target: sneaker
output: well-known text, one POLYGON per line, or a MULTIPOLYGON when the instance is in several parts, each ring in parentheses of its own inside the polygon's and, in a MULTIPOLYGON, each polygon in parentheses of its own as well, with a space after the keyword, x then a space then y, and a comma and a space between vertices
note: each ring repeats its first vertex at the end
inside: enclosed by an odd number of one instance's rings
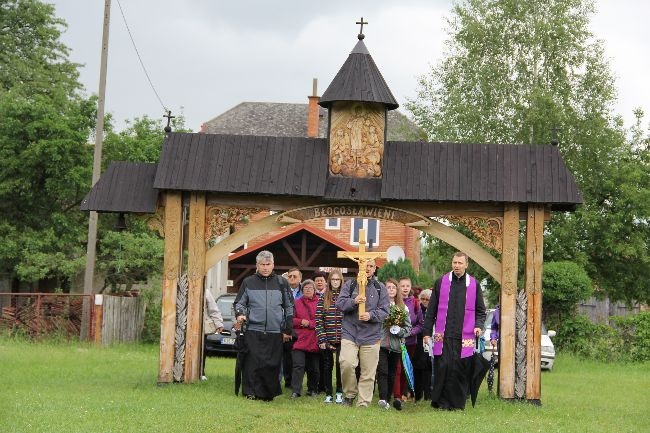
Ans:
POLYGON ((201 381, 206 381, 208 380, 207 376, 203 375, 201 377, 201 381))
POLYGON ((327 395, 325 398, 324 403, 328 403, 329 404, 333 402, 332 396, 331 395, 327 395))
POLYGON ((291 399, 295 399, 301 396, 299 395, 301 394, 298 394, 294 392, 295 393, 292 393, 290 397, 291 399))
POLYGON ((378 403, 379 407, 383 409, 388 410, 390 409, 390 404, 385 400, 379 400, 378 403))
POLYGON ((253 395, 246 395, 246 399, 251 400, 256 400, 256 397, 253 395))
POLYGON ((347 406, 352 407, 353 406, 354 398, 350 398, 346 397, 343 400, 342 404, 343 406, 347 406))
POLYGON ((343 398, 342 393, 337 393, 335 403, 338 404, 342 404, 343 402, 343 398))
POLYGON ((402 409, 402 401, 399 399, 395 399, 393 402, 393 406, 396 410, 401 411, 402 409))

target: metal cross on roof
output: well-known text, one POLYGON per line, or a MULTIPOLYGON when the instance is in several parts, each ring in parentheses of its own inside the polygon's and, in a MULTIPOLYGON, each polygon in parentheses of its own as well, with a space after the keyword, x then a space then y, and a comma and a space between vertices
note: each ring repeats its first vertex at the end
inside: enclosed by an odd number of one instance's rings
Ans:
POLYGON ((368 24, 368 22, 364 22, 363 17, 361 17, 360 21, 359 21, 355 23, 361 25, 360 30, 358 37, 359 41, 360 40, 364 39, 365 35, 363 33, 363 26, 364 24, 368 24))
POLYGON ((165 132, 171 132, 171 127, 170 125, 171 119, 175 118, 177 116, 172 116, 171 114, 171 110, 168 110, 167 112, 163 117, 167 118, 167 124, 165 128, 164 129, 165 132))

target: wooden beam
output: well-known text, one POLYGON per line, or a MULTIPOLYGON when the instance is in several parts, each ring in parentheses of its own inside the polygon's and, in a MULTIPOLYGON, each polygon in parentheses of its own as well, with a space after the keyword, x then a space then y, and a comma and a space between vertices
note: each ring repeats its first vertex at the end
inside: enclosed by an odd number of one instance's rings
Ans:
POLYGON ((525 287, 528 295, 526 365, 527 369, 526 376, 526 399, 538 402, 541 398, 541 353, 542 287, 543 253, 544 215, 544 207, 540 205, 530 205, 528 213, 526 233, 525 287))
POLYGON ((182 208, 180 192, 165 192, 164 223, 164 258, 162 282, 162 302, 159 368, 158 383, 171 383, 173 379, 174 351, 174 343, 176 320, 176 304, 177 286, 180 276, 181 240, 182 208))
POLYGON ((500 297, 500 315, 499 364, 499 396, 503 398, 515 398, 515 371, 516 310, 517 296, 518 264, 519 220, 519 209, 517 204, 510 204, 505 207, 503 215, 503 230, 501 264, 502 274, 500 297))
POLYGON ((205 267, 206 244, 205 237, 206 198, 204 193, 192 193, 190 197, 189 231, 188 248, 188 280, 189 286, 187 298, 187 323, 185 349, 184 382, 189 383, 197 381, 200 375, 202 339, 202 325, 205 267))
POLYGON ((282 239, 282 244, 285 248, 288 253, 294 261, 297 268, 301 266, 301 262, 300 258, 296 255, 289 243, 288 243, 286 239, 282 239))
POLYGON ((453 246, 459 250, 464 252, 494 278, 499 283, 501 283, 501 265, 499 261, 478 244, 465 236, 461 233, 450 227, 431 219, 431 224, 427 227, 420 227, 422 231, 431 235, 453 246))
POLYGON ((235 249, 252 239, 261 235, 285 226, 287 224, 277 221, 278 215, 269 215, 263 219, 250 223, 243 228, 232 234, 226 237, 208 250, 205 256, 205 269, 209 269, 235 249))
POLYGON ((325 242, 321 242, 321 243, 314 251, 306 261, 305 260, 304 266, 305 268, 310 266, 312 263, 324 249, 324 248, 329 244, 325 242))

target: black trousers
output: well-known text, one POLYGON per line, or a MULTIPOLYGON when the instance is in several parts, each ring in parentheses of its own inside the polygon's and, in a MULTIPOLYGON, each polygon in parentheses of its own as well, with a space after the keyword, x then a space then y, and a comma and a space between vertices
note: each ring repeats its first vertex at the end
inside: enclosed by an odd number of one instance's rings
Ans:
POLYGON ((307 352, 299 350, 292 350, 292 359, 293 367, 291 387, 292 387, 292 392, 300 395, 302 390, 302 384, 305 372, 307 372, 307 388, 308 392, 317 392, 319 377, 319 352, 307 352))
POLYGON ((378 363, 377 376, 379 395, 379 399, 389 402, 392 392, 395 380, 396 369, 401 356, 401 352, 392 352, 382 347, 379 352, 379 359, 378 363))
POLYGON ((267 333, 248 330, 245 334, 246 347, 250 348, 246 355, 243 370, 242 390, 245 396, 253 396, 259 399, 270 401, 276 396, 281 394, 281 388, 278 379, 282 356, 282 333, 267 333))
POLYGON ((335 368, 336 386, 336 393, 342 393, 342 386, 340 366, 339 359, 341 346, 340 343, 336 345, 335 344, 336 350, 320 350, 324 361, 324 369, 321 375, 324 379, 324 391, 326 395, 333 396, 332 377, 332 373, 335 368))
POLYGON ((284 377, 285 387, 290 387, 292 383, 292 357, 293 345, 294 341, 292 339, 291 341, 283 343, 282 368, 283 375, 284 377))

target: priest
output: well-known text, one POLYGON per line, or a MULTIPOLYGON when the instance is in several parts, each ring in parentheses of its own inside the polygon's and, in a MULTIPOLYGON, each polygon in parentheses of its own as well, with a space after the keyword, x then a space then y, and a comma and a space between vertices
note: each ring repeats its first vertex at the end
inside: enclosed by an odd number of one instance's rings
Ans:
POLYGON ((462 252, 456 252, 452 259, 452 271, 442 276, 435 282, 424 324, 423 341, 425 346, 433 345, 433 378, 431 398, 431 407, 447 410, 464 409, 470 388, 475 337, 482 335, 486 315, 484 302, 481 290, 475 278, 466 273, 468 265, 468 255, 462 252))

